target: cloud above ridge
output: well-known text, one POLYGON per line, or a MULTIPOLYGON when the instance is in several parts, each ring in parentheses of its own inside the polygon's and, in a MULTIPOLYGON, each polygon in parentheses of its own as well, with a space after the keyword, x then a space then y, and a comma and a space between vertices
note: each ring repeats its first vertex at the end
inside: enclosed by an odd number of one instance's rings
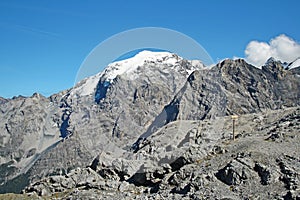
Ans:
POLYGON ((254 65, 254 66, 261 67, 270 57, 274 57, 275 59, 280 60, 284 62, 291 62, 295 60, 296 58, 300 57, 300 43, 299 43, 291 38, 283 34, 272 39, 267 43, 268 42, 251 41, 247 46, 245 50, 245 54, 247 62, 248 62, 254 65))

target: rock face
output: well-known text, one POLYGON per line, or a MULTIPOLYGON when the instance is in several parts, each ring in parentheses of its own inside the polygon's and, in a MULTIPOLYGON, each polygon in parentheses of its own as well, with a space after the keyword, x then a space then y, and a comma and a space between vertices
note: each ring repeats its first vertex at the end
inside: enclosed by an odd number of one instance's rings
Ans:
POLYGON ((57 193, 84 198, 92 198, 91 193, 114 199, 150 198, 213 198, 251 198, 260 192, 263 198, 296 198, 299 193, 299 171, 298 167, 299 130, 300 78, 296 68, 289 70, 284 68, 280 62, 271 59, 259 70, 242 60, 226 60, 211 68, 206 68, 198 61, 189 61, 170 53, 157 53, 143 52, 130 59, 110 64, 105 71, 82 81, 73 88, 47 98, 37 94, 27 98, 0 99, 0 159, 1 163, 0 192, 19 192, 26 186, 25 193, 35 193, 42 196, 57 193), (238 114, 237 141, 231 142, 232 121, 229 115, 238 114), (266 193, 265 189, 273 192, 266 193))
POLYGON ((17 174, 22 174, 27 172, 41 156, 45 152, 56 145, 59 141, 59 134, 60 136, 59 126, 61 121, 59 108, 53 105, 50 100, 38 94, 35 94, 31 97, 26 98, 22 97, 18 97, 10 100, 5 100, 4 103, 0 104, 0 116, 1 120, 0 131, 0 158, 1 164, 0 166, 1 170, 0 183, 3 184, 8 180, 15 178, 17 174))

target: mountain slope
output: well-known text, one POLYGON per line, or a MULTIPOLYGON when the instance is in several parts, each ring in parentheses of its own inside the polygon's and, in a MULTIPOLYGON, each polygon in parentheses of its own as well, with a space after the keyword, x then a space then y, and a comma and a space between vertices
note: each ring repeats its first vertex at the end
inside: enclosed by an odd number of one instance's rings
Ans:
MULTIPOLYGON (((128 168, 127 163, 121 160, 115 161, 113 166, 92 166, 73 170, 66 176, 53 176, 35 183, 26 188, 26 195, 38 194, 45 197, 55 195, 50 191, 62 191, 55 194, 63 199, 73 198, 86 199, 98 198, 113 199, 223 199, 245 199, 249 198, 274 199, 299 199, 299 164, 300 159, 298 154, 299 144, 299 135, 300 111, 299 107, 249 114, 240 116, 237 126, 237 137, 234 142, 230 137, 231 117, 224 117, 201 121, 177 121, 168 125, 151 136, 151 144, 143 147, 143 152, 137 152, 136 157, 147 156, 147 160, 154 160, 163 155, 168 159, 168 155, 178 153, 179 159, 157 166, 150 163, 143 165, 144 169, 135 174, 127 182, 122 179, 128 168), (187 128, 184 134, 179 132, 174 139, 174 130, 181 126, 187 128), (218 124, 225 124, 219 127, 218 124)), ((134 159, 129 164, 134 165, 134 159)))
POLYGON ((105 148, 115 138, 122 138, 116 141, 123 144, 132 143, 136 138, 136 133, 141 133, 152 119, 183 85, 191 70, 203 68, 202 63, 195 61, 188 61, 170 53, 160 53, 142 52, 136 56, 127 60, 110 64, 106 70, 81 82, 69 90, 53 95, 47 99, 43 97, 39 100, 34 96, 30 98, 17 98, 10 100, 1 100, 1 107, 3 115, 1 115, 1 133, 3 140, 2 144, 1 164, 5 167, 2 183, 22 173, 29 173, 30 179, 38 179, 48 174, 57 173, 62 170, 64 171, 75 166, 85 166, 105 148), (97 98, 101 85, 108 83, 105 93, 106 98, 101 100, 97 98), (28 110, 31 119, 27 120, 22 113, 23 109, 28 110), (48 134, 54 139, 44 141, 44 135, 48 134), (123 74, 115 68, 122 68, 125 64, 123 74), (13 173, 7 171, 11 167, 15 168, 13 173), (34 101, 42 105, 36 107, 34 101), (76 153, 73 152, 75 147, 79 148, 76 153), (13 142, 16 137, 19 143, 13 142), (40 118, 42 121, 33 121, 40 118), (12 147, 19 146, 17 150, 12 147), (36 134, 35 139, 31 134, 36 134), (136 63, 140 66, 131 65, 136 63), (36 108, 34 110, 28 107, 36 108))
POLYGON ((191 74, 186 83, 169 105, 165 106, 163 111, 158 115, 156 119, 149 127, 147 132, 140 137, 145 137, 151 135, 151 129, 154 127, 161 127, 172 121, 179 120, 202 120, 236 114, 240 115, 245 114, 259 112, 266 110, 298 106, 300 103, 300 95, 299 91, 300 81, 299 77, 294 73, 283 68, 280 62, 274 60, 270 60, 260 69, 250 65, 241 60, 225 60, 214 67, 210 69, 204 69, 200 71, 196 71, 191 74), (165 123, 161 122, 165 119, 165 123))

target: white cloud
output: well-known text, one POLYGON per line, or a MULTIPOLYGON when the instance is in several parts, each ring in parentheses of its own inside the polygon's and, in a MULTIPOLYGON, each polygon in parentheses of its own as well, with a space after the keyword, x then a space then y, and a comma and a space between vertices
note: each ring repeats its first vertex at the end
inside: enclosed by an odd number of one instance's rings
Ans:
POLYGON ((254 65, 254 66, 261 67, 270 57, 274 57, 275 59, 280 60, 284 62, 291 62, 295 60, 296 58, 300 57, 300 43, 297 42, 291 38, 287 36, 283 34, 271 39, 269 43, 256 41, 251 41, 247 46, 245 52, 247 62, 248 62, 254 65))

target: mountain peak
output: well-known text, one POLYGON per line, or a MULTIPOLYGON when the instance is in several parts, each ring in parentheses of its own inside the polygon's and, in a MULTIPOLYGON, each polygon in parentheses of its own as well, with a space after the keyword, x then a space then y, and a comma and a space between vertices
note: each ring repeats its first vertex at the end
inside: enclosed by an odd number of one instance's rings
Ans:
POLYGON ((234 68, 239 68, 246 65, 247 64, 248 64, 244 59, 240 59, 241 58, 237 59, 226 59, 218 63, 216 66, 220 68, 231 68, 236 67, 234 68))
POLYGON ((277 66, 281 66, 285 69, 289 70, 295 68, 300 67, 300 57, 297 58, 293 61, 289 63, 290 62, 283 62, 274 58, 275 57, 271 57, 266 61, 265 66, 273 65, 277 66))
POLYGON ((265 65, 267 65, 267 64, 276 62, 279 61, 274 58, 274 57, 271 57, 266 61, 265 65))
POLYGON ((174 65, 178 62, 184 59, 174 54, 167 52, 156 52, 145 50, 138 53, 134 56, 130 58, 123 60, 114 62, 108 65, 108 66, 104 72, 103 75, 105 75, 106 80, 110 82, 118 75, 125 74, 129 74, 133 71, 142 66, 146 63, 157 63, 174 65))
POLYGON ((135 80, 143 74, 146 74, 151 77, 157 76, 157 74, 163 73, 167 76, 168 74, 172 74, 176 72, 180 73, 182 77, 186 78, 195 70, 203 68, 205 66, 198 60, 187 60, 173 53, 167 52, 156 52, 145 50, 138 53, 134 56, 130 58, 123 60, 114 62, 108 65, 105 70, 93 76, 87 78, 76 85, 72 90, 71 94, 78 96, 85 96, 93 94, 98 91, 99 83, 104 92, 108 88, 110 84, 114 81, 117 76, 123 76, 130 80, 135 80))
POLYGON ((273 68, 275 67, 280 68, 284 68, 283 64, 280 60, 273 58, 275 57, 270 57, 266 62, 262 68, 270 67, 273 68))

